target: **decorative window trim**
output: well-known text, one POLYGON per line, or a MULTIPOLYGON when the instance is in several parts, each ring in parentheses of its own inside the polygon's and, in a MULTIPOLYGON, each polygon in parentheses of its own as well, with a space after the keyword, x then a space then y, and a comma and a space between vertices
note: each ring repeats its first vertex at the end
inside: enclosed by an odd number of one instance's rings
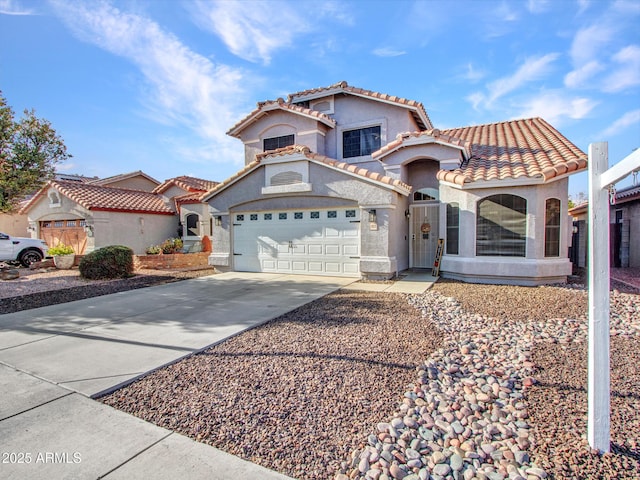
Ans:
POLYGON ((312 192, 312 184, 308 183, 297 183, 295 184, 263 187, 260 192, 264 195, 287 193, 312 192))

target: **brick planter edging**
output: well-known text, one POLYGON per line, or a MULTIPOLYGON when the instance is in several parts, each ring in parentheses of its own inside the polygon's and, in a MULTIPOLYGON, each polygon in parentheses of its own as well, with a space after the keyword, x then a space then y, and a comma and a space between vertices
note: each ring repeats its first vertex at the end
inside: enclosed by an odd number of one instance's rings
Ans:
POLYGON ((136 255, 135 257, 136 263, 139 268, 160 269, 167 269, 193 267, 207 266, 209 253, 207 252, 200 252, 198 253, 174 254, 144 255, 136 255))

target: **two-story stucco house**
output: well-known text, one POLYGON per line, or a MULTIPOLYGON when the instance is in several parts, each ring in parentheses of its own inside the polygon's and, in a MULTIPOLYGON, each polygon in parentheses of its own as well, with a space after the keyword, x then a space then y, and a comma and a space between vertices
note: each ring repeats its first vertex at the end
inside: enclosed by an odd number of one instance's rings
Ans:
POLYGON ((567 256, 570 229, 567 211, 568 175, 586 168, 586 155, 544 120, 536 118, 445 130, 435 129, 422 103, 358 88, 343 82, 328 87, 306 90, 275 101, 258 102, 257 108, 227 132, 244 143, 246 167, 204 194, 213 219, 211 264, 222 270, 274 272, 362 277, 371 279, 390 278, 408 268, 432 268, 439 240, 443 239, 442 276, 474 282, 533 284, 565 281, 572 268, 567 256))

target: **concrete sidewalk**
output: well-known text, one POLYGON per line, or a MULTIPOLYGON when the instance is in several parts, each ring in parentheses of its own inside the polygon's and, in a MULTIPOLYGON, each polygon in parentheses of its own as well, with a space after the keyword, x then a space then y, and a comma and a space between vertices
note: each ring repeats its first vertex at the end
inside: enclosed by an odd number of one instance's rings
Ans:
POLYGON ((0 478, 129 478, 242 479, 247 478, 282 479, 286 477, 144 421, 87 398, 99 395, 162 365, 168 364, 254 326, 258 325, 353 282, 346 278, 233 272, 0 316, 0 449, 8 462, 0 462, 0 478))
POLYGON ((396 281, 387 283, 383 282, 376 282, 372 283, 362 282, 354 282, 342 288, 347 290, 377 292, 399 293, 414 294, 420 294, 432 287, 439 277, 431 275, 431 270, 426 271, 415 271, 409 272, 396 281))

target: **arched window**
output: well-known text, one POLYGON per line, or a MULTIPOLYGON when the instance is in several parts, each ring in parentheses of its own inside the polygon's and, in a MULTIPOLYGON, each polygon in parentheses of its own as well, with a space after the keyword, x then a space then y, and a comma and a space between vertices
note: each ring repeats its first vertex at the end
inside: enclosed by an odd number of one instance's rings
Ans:
POLYGON ((560 207, 561 203, 559 199, 552 198, 546 200, 545 213, 545 257, 558 257, 560 250, 560 207))
POLYGON ((446 254, 459 254, 459 204, 454 202, 446 205, 446 254))
POLYGON ((192 213, 187 215, 185 219, 186 221, 186 236, 188 237, 192 236, 195 237, 199 236, 199 217, 196 213, 192 213))
POLYGON ((526 225, 527 203, 526 199, 515 195, 507 194, 497 194, 485 198, 478 202, 477 207, 476 232, 476 256, 509 256, 524 257, 526 253, 526 225))

